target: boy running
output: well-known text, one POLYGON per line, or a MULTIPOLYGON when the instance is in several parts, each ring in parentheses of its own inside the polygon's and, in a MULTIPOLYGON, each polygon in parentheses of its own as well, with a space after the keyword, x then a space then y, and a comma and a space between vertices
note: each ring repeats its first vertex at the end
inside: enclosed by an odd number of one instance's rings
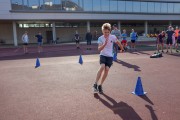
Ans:
POLYGON ((97 73, 96 80, 94 86, 93 85, 94 92, 99 92, 101 94, 103 93, 102 86, 102 85, 106 78, 108 74, 108 73, 113 61, 113 43, 114 43, 118 44, 121 49, 121 53, 124 50, 121 44, 118 40, 116 36, 115 35, 111 35, 110 33, 111 29, 111 25, 108 23, 104 23, 102 26, 102 31, 103 35, 98 38, 98 49, 100 52, 100 67, 97 73), (101 81, 100 79, 101 77, 101 81))

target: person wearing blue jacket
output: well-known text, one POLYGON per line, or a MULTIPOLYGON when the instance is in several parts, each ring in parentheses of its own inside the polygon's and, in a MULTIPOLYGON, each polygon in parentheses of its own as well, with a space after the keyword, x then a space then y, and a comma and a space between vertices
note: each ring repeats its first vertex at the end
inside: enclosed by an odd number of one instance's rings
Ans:
POLYGON ((131 49, 137 50, 135 49, 136 45, 135 44, 138 36, 136 32, 135 32, 133 28, 131 34, 130 32, 131 44, 131 49))

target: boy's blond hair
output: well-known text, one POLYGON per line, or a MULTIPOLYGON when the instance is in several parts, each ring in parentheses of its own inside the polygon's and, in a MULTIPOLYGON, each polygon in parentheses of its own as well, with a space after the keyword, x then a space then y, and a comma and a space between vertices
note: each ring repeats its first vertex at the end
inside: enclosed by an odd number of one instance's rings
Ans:
POLYGON ((104 23, 102 26, 102 30, 107 30, 111 31, 111 25, 108 23, 104 23))

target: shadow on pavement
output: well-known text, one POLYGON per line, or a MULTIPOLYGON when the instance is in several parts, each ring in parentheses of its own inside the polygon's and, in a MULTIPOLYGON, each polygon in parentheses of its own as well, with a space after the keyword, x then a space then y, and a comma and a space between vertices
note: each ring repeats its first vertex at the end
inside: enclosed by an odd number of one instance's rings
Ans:
POLYGON ((141 71, 139 66, 130 64, 130 63, 125 62, 121 60, 116 60, 118 61, 114 61, 122 65, 122 66, 126 66, 125 67, 134 69, 134 71, 136 71, 140 72, 141 71))
POLYGON ((154 105, 154 103, 145 95, 141 96, 138 96, 143 99, 152 105, 154 105))
POLYGON ((107 100, 101 98, 97 93, 94 97, 99 100, 107 107, 113 111, 115 115, 116 114, 120 116, 118 117, 120 117, 124 120, 142 120, 142 118, 137 114, 133 108, 126 103, 122 101, 121 102, 117 102, 112 98, 105 94, 101 94, 109 101, 105 101, 107 100), (110 101, 111 103, 111 104, 109 103, 110 101))
POLYGON ((150 111, 152 120, 158 120, 157 116, 154 111, 156 111, 152 109, 154 108, 149 105, 145 105, 145 108, 146 106, 149 111, 150 111))

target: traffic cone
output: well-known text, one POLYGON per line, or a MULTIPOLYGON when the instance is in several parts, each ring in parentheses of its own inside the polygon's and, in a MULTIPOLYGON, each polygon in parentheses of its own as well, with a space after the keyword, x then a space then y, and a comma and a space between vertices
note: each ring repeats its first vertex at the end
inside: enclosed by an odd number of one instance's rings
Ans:
POLYGON ((136 91, 132 92, 132 93, 139 96, 144 95, 148 92, 144 92, 143 87, 141 81, 141 77, 138 77, 135 90, 136 91))
POLYGON ((113 56, 113 61, 117 61, 117 54, 115 52, 113 56))
POLYGON ((36 64, 35 68, 41 67, 40 66, 40 62, 38 57, 36 60, 36 64))
POLYGON ((83 63, 83 60, 81 54, 79 58, 79 62, 82 66, 83 63))

